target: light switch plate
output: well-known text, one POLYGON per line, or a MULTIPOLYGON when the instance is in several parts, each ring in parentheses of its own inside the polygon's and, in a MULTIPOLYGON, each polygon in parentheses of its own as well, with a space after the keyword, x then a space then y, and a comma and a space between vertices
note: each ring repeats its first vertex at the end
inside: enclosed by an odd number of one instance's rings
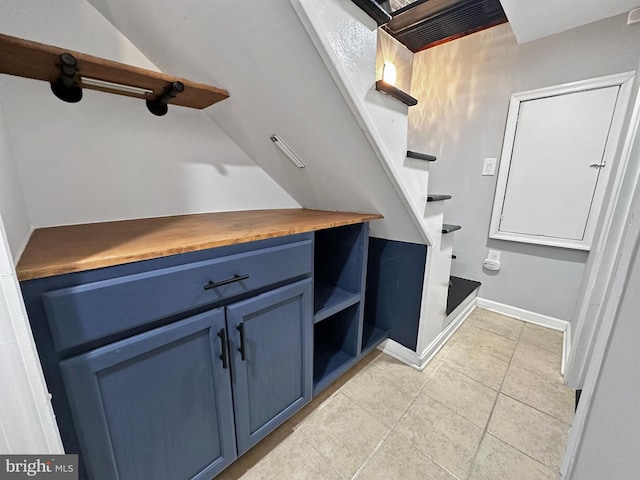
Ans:
POLYGON ((491 176, 495 175, 496 166, 497 162, 497 158, 485 158, 484 160, 482 174, 484 176, 491 176))
POLYGON ((494 250, 490 250, 488 251, 487 260, 496 261, 500 261, 501 257, 501 252, 499 251, 494 250))

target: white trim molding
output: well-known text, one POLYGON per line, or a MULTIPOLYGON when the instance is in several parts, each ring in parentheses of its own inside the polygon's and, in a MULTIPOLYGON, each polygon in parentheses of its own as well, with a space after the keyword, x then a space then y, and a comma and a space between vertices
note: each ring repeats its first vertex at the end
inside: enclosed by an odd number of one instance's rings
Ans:
POLYGON ((466 306, 432 342, 424 351, 420 354, 408 348, 393 340, 389 339, 382 343, 378 348, 390 356, 418 370, 423 370, 435 356, 448 340, 463 323, 476 307, 475 301, 471 300, 466 306))
POLYGON ((31 331, 5 233, 1 216, 0 219, 0 355, 4 362, 0 371, 0 384, 6 394, 0 396, 0 454, 60 454, 64 453, 51 402, 31 331))
MULTIPOLYGON (((337 12, 344 7, 340 1, 326 2, 319 2, 308 0, 290 0, 290 2, 345 100, 354 117, 365 134, 376 155, 421 235, 428 246, 432 246, 434 242, 434 233, 429 231, 423 219, 423 213, 413 201, 409 190, 402 177, 401 173, 392 160, 392 156, 382 140, 382 136, 363 100, 359 95, 347 71, 341 62, 341 58, 332 45, 321 16, 318 11, 334 8, 337 12)), ((372 25, 371 36, 366 38, 377 38, 377 32, 374 22, 363 14, 362 19, 372 25)), ((372 89, 375 81, 372 71, 371 85, 372 89)), ((351 15, 348 11, 344 11, 345 19, 351 15)), ((354 68, 352 64, 348 67, 354 68)))
POLYGON ((566 368, 567 367, 571 351, 572 339, 572 327, 571 323, 569 323, 564 333, 563 340, 563 347, 561 369, 561 374, 564 378, 565 374, 566 368))
POLYGON ((478 297, 476 301, 478 307, 486 309, 530 323, 555 330, 565 332, 570 322, 567 321, 537 313, 483 298, 478 297))
POLYGON ((449 324, 420 354, 408 348, 393 340, 389 339, 382 343, 378 348, 390 356, 418 370, 423 370, 471 313, 478 307, 533 324, 558 331, 563 332, 562 372, 564 372, 564 366, 568 357, 571 331, 571 324, 567 321, 479 297, 470 297, 468 301, 460 306, 451 314, 454 318, 449 324))
POLYGON ((513 94, 511 98, 504 138, 490 225, 489 238, 581 250, 590 250, 595 236, 599 217, 604 201, 610 173, 617 160, 618 145, 621 140, 626 113, 631 95, 635 71, 622 73, 513 94), (600 172, 592 200, 590 212, 587 219, 583 239, 573 239, 500 230, 513 154, 522 103, 533 100, 615 86, 620 88, 616 99, 611 123, 601 165, 610 166, 600 172))

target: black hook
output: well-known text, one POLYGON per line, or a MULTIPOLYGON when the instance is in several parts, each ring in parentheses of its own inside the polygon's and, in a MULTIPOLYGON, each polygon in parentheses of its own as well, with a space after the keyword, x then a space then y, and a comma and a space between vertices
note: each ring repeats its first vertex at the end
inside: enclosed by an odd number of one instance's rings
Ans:
POLYGON ((184 91, 185 87, 183 83, 179 81, 175 81, 169 85, 163 94, 155 100, 147 100, 146 103, 148 110, 153 114, 157 116, 162 116, 166 114, 168 110, 167 103, 178 96, 178 94, 184 91))
POLYGON ((60 57, 60 64, 61 76, 55 83, 51 82, 51 88, 56 97, 66 102, 73 103, 79 102, 83 97, 82 89, 76 84, 75 79, 77 71, 77 61, 74 56, 68 53, 63 53, 60 57))

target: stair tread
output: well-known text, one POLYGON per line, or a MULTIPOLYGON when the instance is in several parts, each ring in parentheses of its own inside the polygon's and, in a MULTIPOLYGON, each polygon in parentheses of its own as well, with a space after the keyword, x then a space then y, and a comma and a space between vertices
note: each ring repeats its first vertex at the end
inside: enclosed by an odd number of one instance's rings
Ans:
POLYGON ((436 161, 437 158, 435 156, 431 155, 408 150, 406 155, 407 157, 422 160, 431 162, 436 161))
POLYGON ((482 285, 480 282, 463 278, 462 277, 450 276, 450 283, 448 291, 446 314, 448 315, 452 312, 470 295, 478 288, 482 285))
POLYGON ((447 224, 443 224, 442 229, 442 234, 447 234, 461 229, 462 227, 459 225, 447 224))
POLYGON ((447 194, 428 194, 427 198, 427 202, 431 202, 447 200, 452 198, 452 196, 447 194))

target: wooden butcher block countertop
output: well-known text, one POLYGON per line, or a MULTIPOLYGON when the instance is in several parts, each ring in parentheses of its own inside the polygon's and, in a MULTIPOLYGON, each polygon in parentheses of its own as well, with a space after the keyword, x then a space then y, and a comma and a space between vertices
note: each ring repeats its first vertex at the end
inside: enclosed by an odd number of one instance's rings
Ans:
POLYGON ((301 209, 283 209, 224 212, 186 215, 42 228, 34 231, 17 266, 17 274, 20 281, 111 266, 183 253, 312 231, 359 223, 382 218, 379 214, 354 213, 301 209))

